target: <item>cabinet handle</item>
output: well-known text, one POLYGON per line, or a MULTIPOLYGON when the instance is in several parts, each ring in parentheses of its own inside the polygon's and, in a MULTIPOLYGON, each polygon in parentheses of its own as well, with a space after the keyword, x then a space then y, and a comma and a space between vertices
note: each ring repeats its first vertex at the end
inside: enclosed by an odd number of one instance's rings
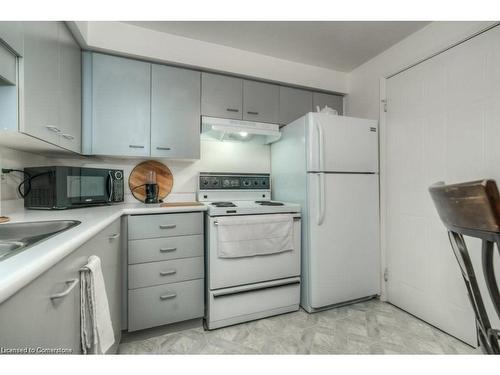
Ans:
POLYGON ((229 108, 227 108, 226 111, 231 112, 239 112, 239 109, 229 108))
POLYGON ((171 248, 160 248, 160 252, 172 252, 177 250, 177 248, 175 247, 171 248))
POLYGON ((73 140, 75 137, 69 134, 61 134, 62 137, 69 140, 73 140))
POLYGON ((129 148, 143 149, 145 146, 141 145, 129 145, 129 148))
POLYGON ((51 295, 49 299, 53 300, 65 297, 70 294, 70 293, 75 287, 78 284, 79 280, 77 279, 70 279, 72 280, 67 280, 65 283, 69 286, 63 292, 51 295))
POLYGON ((51 131, 56 133, 60 133, 61 131, 60 129, 55 126, 49 125, 47 125, 46 128, 51 131))
POLYGON ((116 239, 120 237, 120 233, 116 233, 111 235, 108 237, 110 240, 116 239))
POLYGON ((169 147, 156 147, 157 150, 165 150, 167 151, 172 149, 169 147))
POLYGON ((171 229, 176 228, 176 225, 174 224, 169 224, 165 225, 159 225, 159 228, 162 229, 171 229))
POLYGON ((176 297, 178 295, 175 293, 170 293, 172 294, 168 294, 160 296, 160 300, 166 300, 171 299, 176 297))
POLYGON ((176 274, 178 272, 175 270, 167 270, 169 271, 164 271, 160 272, 160 276, 167 276, 176 274))
POLYGON ((260 112, 251 111, 247 111, 247 114, 254 115, 258 115, 259 113, 260 112))

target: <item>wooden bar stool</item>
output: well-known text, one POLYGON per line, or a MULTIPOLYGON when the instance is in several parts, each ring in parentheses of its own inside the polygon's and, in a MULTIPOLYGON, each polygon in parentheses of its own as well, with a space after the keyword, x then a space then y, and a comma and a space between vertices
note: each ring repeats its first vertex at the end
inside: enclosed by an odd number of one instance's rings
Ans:
POLYGON ((432 185, 429 190, 440 217, 447 229, 452 249, 460 267, 461 271, 476 318, 478 339, 483 351, 488 354, 500 354, 499 343, 500 331, 492 328, 486 311, 469 254, 463 235, 482 239, 482 265, 487 287, 492 301, 498 315, 500 318, 500 295, 493 268, 494 245, 496 242, 499 253, 500 237, 500 198, 495 180, 482 180, 456 184, 446 185, 442 182, 432 185))

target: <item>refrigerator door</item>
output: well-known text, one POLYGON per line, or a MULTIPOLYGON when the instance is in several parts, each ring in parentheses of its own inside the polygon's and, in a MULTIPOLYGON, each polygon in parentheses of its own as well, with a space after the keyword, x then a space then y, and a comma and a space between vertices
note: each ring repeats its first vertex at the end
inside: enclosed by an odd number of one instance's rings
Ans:
POLYGON ((306 118, 307 130, 307 171, 312 172, 378 172, 378 121, 318 113, 309 113, 306 118))
POLYGON ((380 290, 379 214, 378 193, 378 175, 368 174, 348 174, 308 173, 309 202, 309 235, 308 248, 309 254, 308 284, 309 302, 313 308, 317 308, 378 294, 380 290))

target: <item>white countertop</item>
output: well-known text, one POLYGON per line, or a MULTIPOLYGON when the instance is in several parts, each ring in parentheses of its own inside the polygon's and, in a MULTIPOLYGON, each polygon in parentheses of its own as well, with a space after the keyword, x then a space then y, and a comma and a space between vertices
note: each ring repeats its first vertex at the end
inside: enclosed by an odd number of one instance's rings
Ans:
POLYGON ((0 303, 5 300, 63 259, 117 219, 123 215, 138 214, 172 213, 179 212, 205 211, 207 206, 160 207, 159 204, 147 205, 140 203, 127 203, 117 205, 65 210, 20 210, 9 214, 10 223, 55 220, 78 220, 82 223, 61 233, 60 233, 0 262, 0 303))

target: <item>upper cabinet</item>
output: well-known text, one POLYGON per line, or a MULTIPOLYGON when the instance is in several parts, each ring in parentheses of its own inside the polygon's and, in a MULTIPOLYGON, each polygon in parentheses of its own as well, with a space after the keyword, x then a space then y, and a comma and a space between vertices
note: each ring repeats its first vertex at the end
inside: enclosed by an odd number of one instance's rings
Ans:
POLYGON ((313 93, 309 91, 288 87, 280 87, 279 100, 279 123, 284 125, 288 124, 304 115, 312 110, 312 101, 313 93))
POLYGON ((339 95, 335 95, 315 92, 313 94, 313 110, 316 111, 318 106, 322 109, 326 105, 331 108, 337 110, 339 115, 343 115, 343 97, 339 95))
POLYGON ((243 105, 243 79, 207 73, 202 73, 201 113, 206 116, 227 118, 234 119, 242 119, 243 105))
POLYGON ((12 50, 15 54, 19 56, 23 56, 23 23, 26 22, 18 21, 0 21, 0 40, 12 50))
POLYGON ((97 53, 84 52, 84 104, 83 139, 84 153, 96 155, 148 157, 163 157, 179 159, 200 159, 200 72, 155 64, 97 53))
POLYGON ((279 99, 280 91, 279 86, 260 82, 244 80, 243 85, 243 119, 253 121, 273 123, 277 123, 279 119, 279 99))
POLYGON ((5 84, 10 85, 16 85, 17 81, 16 61, 16 57, 5 45, 0 42, 0 86, 5 84))
POLYGON ((62 130, 58 144, 62 147, 78 153, 81 153, 81 83, 82 78, 81 67, 81 50, 78 44, 74 40, 72 35, 69 30, 64 24, 60 24, 59 33, 59 94, 58 103, 59 123, 62 130))
POLYGON ((202 73, 201 94, 201 114, 206 116, 274 123, 278 123, 279 113, 279 86, 260 82, 246 80, 222 75, 207 73, 202 73))
POLYGON ((151 156, 158 157, 167 157, 181 159, 200 159, 200 72, 154 64, 152 68, 152 93, 151 116, 151 156))
POLYGON ((35 137, 75 152, 81 152, 81 52, 80 48, 63 22, 26 22, 24 26, 24 54, 20 61, 20 131, 35 137))
POLYGON ((90 103, 84 103, 84 111, 91 110, 85 116, 84 127, 90 127, 90 148, 84 147, 84 151, 91 154, 117 156, 150 156, 150 114, 151 92, 151 63, 96 53, 86 53, 85 62, 89 58, 90 67, 85 67, 84 74, 90 72, 90 76, 86 75, 84 85, 85 94, 84 101, 89 99, 90 103), (87 89, 92 90, 87 93, 87 89))

